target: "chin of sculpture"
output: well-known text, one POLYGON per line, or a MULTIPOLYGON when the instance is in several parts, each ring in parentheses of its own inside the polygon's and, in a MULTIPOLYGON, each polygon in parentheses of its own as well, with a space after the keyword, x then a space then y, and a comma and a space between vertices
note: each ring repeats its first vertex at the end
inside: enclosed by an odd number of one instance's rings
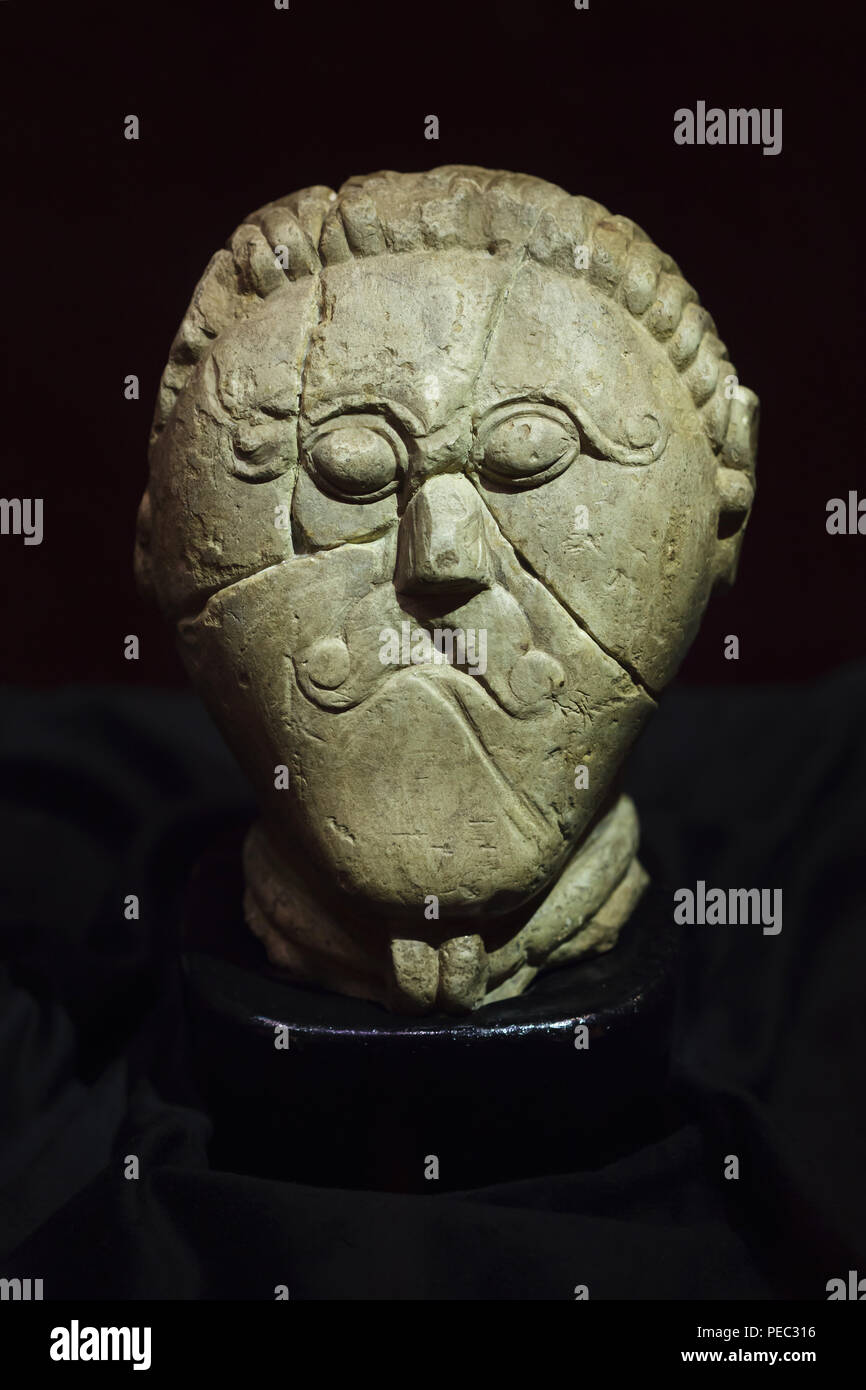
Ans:
POLYGON ((732 581, 753 494, 758 399, 739 383, 713 322, 673 262, 630 220, 533 177, 452 165, 416 175, 387 172, 350 179, 338 193, 319 185, 277 200, 249 216, 207 266, 169 354, 151 435, 149 486, 140 508, 136 572, 175 628, 188 673, 255 787, 262 812, 245 845, 246 919, 274 966, 294 980, 377 1001, 400 1013, 461 1012, 522 992, 539 971, 610 949, 644 889, 634 805, 616 790, 621 763, 692 641, 713 588, 732 581))

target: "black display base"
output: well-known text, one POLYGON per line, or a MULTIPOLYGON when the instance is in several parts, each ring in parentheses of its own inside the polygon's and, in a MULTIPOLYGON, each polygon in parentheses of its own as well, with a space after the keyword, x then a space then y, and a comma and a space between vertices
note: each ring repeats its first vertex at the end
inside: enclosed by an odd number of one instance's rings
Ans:
POLYGON ((222 1169, 318 1185, 432 1193, 596 1166, 669 1130, 677 1122, 666 1084, 678 928, 673 925, 670 895, 649 889, 613 951, 572 967, 541 974, 524 995, 459 1018, 439 1014, 416 1019, 391 1014, 377 1005, 286 983, 269 970, 263 949, 242 922, 241 838, 229 836, 203 857, 191 884, 182 956, 196 1070, 214 1125, 210 1159, 222 1169), (288 1028, 289 1048, 274 1046, 281 1024, 288 1028), (576 1047, 579 1025, 586 1025, 589 1047, 576 1047))

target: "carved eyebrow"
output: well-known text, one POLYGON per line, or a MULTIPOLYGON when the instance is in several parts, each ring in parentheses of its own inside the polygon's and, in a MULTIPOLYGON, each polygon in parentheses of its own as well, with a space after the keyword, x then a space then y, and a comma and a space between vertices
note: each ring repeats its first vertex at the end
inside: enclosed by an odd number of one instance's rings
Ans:
POLYGON ((311 426, 315 427, 343 414, 381 414, 400 430, 414 437, 426 434, 427 424, 402 403, 389 398, 356 393, 326 402, 302 412, 302 418, 311 426))
POLYGON ((531 389, 515 394, 510 394, 486 409, 483 415, 475 420, 476 432, 488 416, 511 406, 544 405, 560 409, 580 428, 588 440, 606 457, 621 464, 647 465, 659 457, 668 441, 668 430, 658 416, 649 411, 625 424, 635 426, 644 421, 651 422, 650 429, 654 437, 645 445, 630 444, 625 445, 613 440, 594 420, 587 409, 573 397, 558 391, 531 389))

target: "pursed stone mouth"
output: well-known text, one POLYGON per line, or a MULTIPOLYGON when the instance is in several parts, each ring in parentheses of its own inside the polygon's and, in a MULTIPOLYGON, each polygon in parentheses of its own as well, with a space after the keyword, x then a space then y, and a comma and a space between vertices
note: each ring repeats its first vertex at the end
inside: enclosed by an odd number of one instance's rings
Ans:
MULTIPOLYGON (((308 702, 325 711, 338 714, 365 707, 377 696, 385 693, 397 683, 409 680, 422 680, 438 684, 449 684, 481 696, 499 711, 511 717, 523 719, 542 716, 553 709, 555 689, 531 691, 535 699, 522 698, 513 688, 514 682, 504 675, 493 680, 489 671, 483 672, 468 668, 465 662, 458 664, 444 658, 440 661, 427 661, 389 668, 367 689, 353 696, 338 690, 330 690, 317 686, 299 666, 298 660, 292 658, 297 686, 308 702)), ((517 653, 509 675, 513 675, 528 653, 517 653)), ((550 661, 558 666, 556 659, 551 657, 550 661)), ((564 683, 564 675, 556 687, 564 683)))

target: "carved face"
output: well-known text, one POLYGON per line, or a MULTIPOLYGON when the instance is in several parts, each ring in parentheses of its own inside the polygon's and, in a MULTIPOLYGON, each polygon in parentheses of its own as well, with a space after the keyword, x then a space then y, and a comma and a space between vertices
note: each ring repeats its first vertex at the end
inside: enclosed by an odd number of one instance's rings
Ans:
POLYGON ((436 894, 443 918, 506 911, 531 897, 553 877, 604 802, 618 766, 692 638, 719 567, 717 465, 691 398, 664 350, 624 309, 589 285, 513 255, 453 250, 350 259, 272 293, 251 316, 225 331, 191 377, 152 455, 153 568, 161 600, 177 620, 189 673, 255 784, 274 842, 300 872, 346 890, 359 908, 416 921, 426 895, 436 894))

